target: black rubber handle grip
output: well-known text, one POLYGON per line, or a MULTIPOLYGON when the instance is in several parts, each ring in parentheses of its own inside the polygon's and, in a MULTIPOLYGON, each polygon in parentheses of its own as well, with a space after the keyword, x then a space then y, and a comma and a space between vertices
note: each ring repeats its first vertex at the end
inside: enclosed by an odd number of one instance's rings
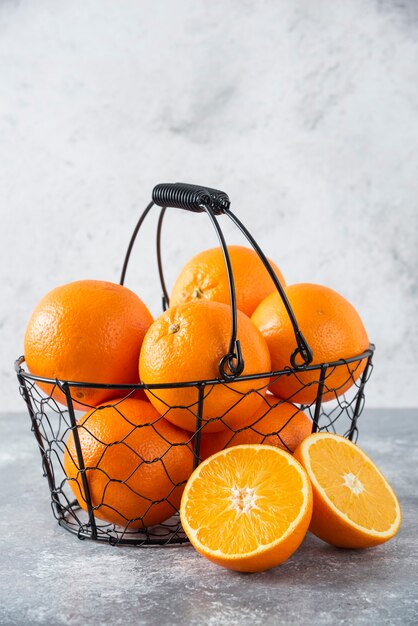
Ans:
POLYGON ((221 215, 230 208, 230 201, 228 196, 225 192, 207 187, 194 185, 186 183, 163 183, 155 186, 152 193, 153 202, 158 206, 179 208, 195 212, 205 212, 204 206, 209 206, 215 215, 221 215))

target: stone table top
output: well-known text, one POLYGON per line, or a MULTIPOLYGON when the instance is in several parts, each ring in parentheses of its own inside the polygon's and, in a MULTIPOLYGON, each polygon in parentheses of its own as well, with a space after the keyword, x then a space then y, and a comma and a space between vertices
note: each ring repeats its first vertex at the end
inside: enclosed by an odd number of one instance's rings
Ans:
POLYGON ((236 625, 325 624, 404 625, 418 623, 418 525, 417 517, 418 447, 418 410, 366 410, 359 420, 359 443, 378 464, 398 494, 403 512, 403 524, 398 535, 387 544, 363 551, 340 550, 329 546, 309 534, 297 552, 281 566, 260 574, 242 574, 222 569, 208 562, 189 545, 145 548, 117 547, 79 540, 58 526, 51 513, 47 482, 43 479, 39 452, 26 414, 0 414, 1 512, 1 554, 0 621, 2 625, 137 625, 144 624, 236 625))

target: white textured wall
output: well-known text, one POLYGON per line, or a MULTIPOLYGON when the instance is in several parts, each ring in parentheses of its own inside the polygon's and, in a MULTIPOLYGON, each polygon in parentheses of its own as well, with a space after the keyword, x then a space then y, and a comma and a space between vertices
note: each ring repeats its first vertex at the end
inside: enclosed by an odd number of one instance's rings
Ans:
MULTIPOLYGON (((272 258, 280 265, 288 282, 309 281, 324 283, 339 290, 358 308, 377 347, 375 368, 366 397, 369 406, 417 406, 417 373, 418 87, 418 5, 417 1, 337 0, 226 0, 209 2, 114 0, 1 0, 0 5, 0 107, 1 313, 1 410, 23 410, 13 374, 13 361, 21 352, 25 323, 36 301, 53 286, 83 277, 118 280, 124 250, 136 219, 156 182, 182 180, 220 187, 229 193, 236 211, 272 258)), ((187 256, 215 242, 204 217, 172 210, 164 239, 169 283, 187 256)), ((136 248, 126 283, 141 295, 155 314, 159 311, 160 290, 156 281, 152 219, 136 248)), ((230 241, 240 241, 230 228, 226 230, 230 241)))

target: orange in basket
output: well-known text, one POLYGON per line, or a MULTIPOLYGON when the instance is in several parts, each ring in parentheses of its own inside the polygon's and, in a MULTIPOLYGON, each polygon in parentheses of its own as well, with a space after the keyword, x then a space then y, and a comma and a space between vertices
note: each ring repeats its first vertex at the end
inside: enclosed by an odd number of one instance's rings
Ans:
MULTIPOLYGON (((305 338, 313 353, 312 365, 331 362, 361 355, 369 346, 369 340, 361 318, 353 306, 337 292, 325 286, 307 283, 300 283, 286 287, 285 292, 305 338)), ((290 367, 290 356, 296 348, 294 330, 284 304, 279 294, 275 292, 270 295, 258 306, 251 319, 260 330, 267 341, 271 356, 273 370, 278 371, 290 367)), ((320 375, 319 368, 285 375, 271 381, 270 390, 277 396, 298 403, 311 403, 316 400, 320 375)), ((364 369, 367 359, 350 364, 345 364, 327 369, 322 400, 329 400, 341 395, 353 385, 364 369)))
MULTIPOLYGON (((176 279, 170 298, 170 305, 173 306, 188 301, 204 299, 230 304, 230 296, 228 278, 222 248, 218 247, 200 252, 187 262, 176 279)), ((258 255, 254 250, 244 246, 230 245, 228 248, 236 290, 236 301, 238 309, 250 317, 258 304, 269 294, 277 289, 258 255)), ((279 269, 273 262, 269 261, 280 283, 285 286, 285 281, 279 269)))
MULTIPOLYGON (((139 382, 138 369, 139 354, 143 338, 153 319, 147 308, 140 298, 127 288, 113 283, 95 280, 80 280, 55 288, 44 296, 34 310, 28 323, 24 339, 25 359, 31 373, 41 377, 70 381, 97 382, 108 384, 135 384, 139 382)), ((78 387, 72 387, 72 396, 75 407, 84 410, 120 394, 119 390, 78 387)), ((63 404, 67 404, 65 394, 57 387, 40 382, 39 387, 63 404)))
POLYGON ((309 418, 301 409, 290 403, 278 400, 275 396, 267 395, 265 400, 246 426, 241 430, 235 432, 230 429, 215 433, 206 434, 204 428, 201 436, 200 449, 200 458, 205 459, 223 448, 243 444, 266 444, 276 446, 292 453, 298 445, 312 432, 312 422, 309 418))
MULTIPOLYGON (((142 528, 160 523, 174 514, 178 508, 185 483, 193 470, 193 453, 188 443, 188 435, 161 417, 147 400, 126 399, 109 406, 104 405, 85 414, 77 423, 77 428, 94 515, 108 522, 131 528, 142 528)), ((64 456, 64 468, 73 492, 82 508, 87 510, 87 498, 82 479, 82 470, 77 455, 73 431, 67 441, 64 456)))
MULTIPOLYGON (((144 384, 158 384, 219 379, 219 362, 228 353, 231 331, 231 308, 225 304, 203 300, 198 302, 185 303, 169 309, 156 319, 145 336, 140 357, 140 378, 144 384)), ((227 427, 240 428, 262 403, 269 378, 218 384, 208 384, 204 387, 203 420, 206 432, 215 432, 227 427)), ((158 411, 173 423, 190 431, 195 430, 198 407, 198 390, 197 386, 185 387, 172 387, 164 389, 146 390, 149 399, 158 411)), ((245 366, 242 375, 270 372, 270 355, 263 336, 246 315, 237 310, 238 334, 245 366)))

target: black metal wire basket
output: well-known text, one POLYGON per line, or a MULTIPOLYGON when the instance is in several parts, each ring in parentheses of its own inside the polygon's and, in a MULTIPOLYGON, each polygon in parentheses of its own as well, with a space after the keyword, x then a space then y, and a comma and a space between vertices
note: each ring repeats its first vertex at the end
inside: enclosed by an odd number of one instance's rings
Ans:
POLYGON ((59 524, 81 539, 91 539, 109 543, 141 546, 177 544, 187 542, 178 518, 178 510, 182 490, 192 469, 213 450, 211 434, 207 433, 208 423, 217 420, 222 434, 222 448, 240 442, 245 435, 246 442, 271 443, 293 452, 287 436, 288 426, 303 418, 310 432, 331 431, 357 441, 358 431, 357 422, 364 405, 364 388, 372 370, 373 344, 363 353, 348 359, 312 365, 312 353, 300 329, 285 292, 264 254, 252 236, 231 210, 228 196, 223 192, 205 187, 177 183, 156 185, 151 200, 137 223, 126 253, 120 281, 123 286, 132 248, 144 220, 154 206, 160 207, 156 238, 158 270, 163 294, 163 311, 169 307, 169 297, 164 279, 161 252, 161 234, 166 207, 176 207, 196 213, 206 213, 216 232, 223 252, 228 277, 231 306, 231 333, 228 352, 219 362, 219 376, 212 379, 149 385, 116 385, 42 378, 25 371, 23 355, 15 363, 20 392, 27 406, 32 426, 41 454, 43 471, 50 487, 52 511, 59 524), (290 366, 283 370, 243 375, 245 355, 237 338, 237 309, 234 279, 228 248, 218 221, 220 215, 229 218, 245 236, 263 263, 281 297, 294 330, 296 348, 290 358, 290 366), (134 422, 128 409, 145 390, 157 398, 166 388, 193 389, 193 401, 179 408, 193 416, 194 431, 175 441, 164 425, 172 406, 160 415, 134 422), (228 410, 211 420, 202 420, 206 398, 219 384, 234 390, 236 399, 228 410), (282 377, 294 377, 300 390, 309 386, 312 400, 304 404, 298 404, 294 395, 280 399, 265 393, 270 384, 282 377), (251 393, 259 396, 261 408, 252 422, 240 428, 231 427, 227 413, 246 401, 251 393), (85 415, 78 412, 77 391, 81 388, 118 391, 118 398, 98 407, 85 405, 85 415), (119 420, 120 440, 102 441, 94 430, 94 422, 101 419, 119 420), (108 473, 113 455, 126 454, 125 473, 108 473), (285 420, 266 429, 266 418, 285 405, 288 412, 285 420), (102 446, 98 461, 94 466, 85 463, 87 445, 102 446), (157 444, 152 454, 146 454, 137 441, 149 437, 157 444), (156 475, 164 488, 156 495, 151 491, 156 475), (333 372, 344 372, 338 387, 332 386, 333 372), (65 395, 66 407, 55 400, 56 389, 65 395), (181 461, 174 470, 171 461, 174 449, 181 461), (47 394, 38 386, 50 385, 47 394), (118 494, 119 507, 115 506, 114 494, 118 494), (304 377, 309 371, 309 383, 304 377), (109 461, 105 468, 102 460, 109 461))

